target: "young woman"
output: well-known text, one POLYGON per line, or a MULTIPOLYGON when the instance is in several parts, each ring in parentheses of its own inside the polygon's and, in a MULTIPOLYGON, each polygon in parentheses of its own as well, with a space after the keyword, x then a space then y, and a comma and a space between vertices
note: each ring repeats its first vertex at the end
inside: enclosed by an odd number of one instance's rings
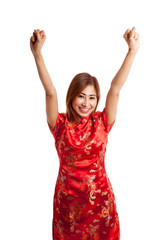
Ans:
POLYGON ((115 197, 112 186, 105 169, 105 155, 108 139, 108 135, 115 122, 120 91, 126 80, 139 47, 139 34, 135 32, 135 28, 128 29, 123 36, 129 46, 127 54, 121 67, 112 81, 106 98, 106 102, 103 111, 96 111, 100 97, 100 88, 97 78, 85 72, 77 74, 72 80, 69 87, 66 98, 66 113, 59 113, 58 106, 57 93, 45 65, 41 50, 46 38, 45 32, 38 29, 34 31, 30 39, 30 45, 36 64, 40 78, 46 93, 46 104, 47 122, 50 130, 55 140, 55 144, 60 163, 59 171, 55 187, 52 230, 53 240, 66 240, 70 239, 79 240, 120 240, 120 225, 116 205, 115 197))

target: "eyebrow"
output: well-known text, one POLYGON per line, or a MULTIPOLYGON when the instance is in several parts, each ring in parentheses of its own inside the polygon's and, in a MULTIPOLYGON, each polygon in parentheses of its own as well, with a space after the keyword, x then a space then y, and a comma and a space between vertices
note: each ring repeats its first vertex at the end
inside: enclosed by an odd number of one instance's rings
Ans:
MULTIPOLYGON (((96 94, 90 94, 90 96, 96 96, 96 94)), ((81 94, 86 95, 85 93, 81 93, 81 94)))

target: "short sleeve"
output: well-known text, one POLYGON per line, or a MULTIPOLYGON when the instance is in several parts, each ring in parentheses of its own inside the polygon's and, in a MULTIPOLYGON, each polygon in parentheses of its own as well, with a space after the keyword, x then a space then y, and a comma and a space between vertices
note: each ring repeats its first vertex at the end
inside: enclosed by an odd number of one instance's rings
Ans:
POLYGON ((65 113, 58 113, 58 115, 56 121, 55 126, 53 130, 52 129, 49 123, 48 124, 48 120, 47 122, 48 126, 50 130, 50 131, 55 139, 59 139, 57 138, 62 134, 60 134, 62 131, 65 125, 65 121, 66 115, 65 113))
POLYGON ((113 123, 109 125, 108 122, 107 117, 105 113, 105 107, 101 113, 101 111, 95 112, 97 113, 96 116, 98 119, 96 120, 99 120, 103 127, 106 132, 109 133, 112 128, 114 124, 116 119, 112 122, 113 123))

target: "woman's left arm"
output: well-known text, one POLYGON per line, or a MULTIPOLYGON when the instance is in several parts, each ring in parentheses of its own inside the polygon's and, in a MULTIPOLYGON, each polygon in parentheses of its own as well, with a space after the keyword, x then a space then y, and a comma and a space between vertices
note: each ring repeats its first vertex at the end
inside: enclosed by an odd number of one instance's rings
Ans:
POLYGON ((111 85, 106 98, 105 111, 106 117, 107 115, 108 124, 111 125, 116 118, 118 101, 119 99, 120 91, 126 80, 130 71, 132 65, 135 57, 140 45, 139 36, 139 34, 135 32, 135 27, 131 29, 133 30, 127 29, 127 30, 123 36, 127 43, 129 48, 128 51, 128 52, 124 60, 122 65, 117 73, 113 79, 111 83, 111 85))

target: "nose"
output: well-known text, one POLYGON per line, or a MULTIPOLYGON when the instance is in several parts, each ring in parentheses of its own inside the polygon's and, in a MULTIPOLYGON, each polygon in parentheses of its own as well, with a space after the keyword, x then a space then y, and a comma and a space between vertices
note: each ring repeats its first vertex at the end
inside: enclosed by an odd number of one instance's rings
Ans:
POLYGON ((88 98, 85 98, 83 102, 83 106, 88 107, 89 106, 89 102, 88 98))

